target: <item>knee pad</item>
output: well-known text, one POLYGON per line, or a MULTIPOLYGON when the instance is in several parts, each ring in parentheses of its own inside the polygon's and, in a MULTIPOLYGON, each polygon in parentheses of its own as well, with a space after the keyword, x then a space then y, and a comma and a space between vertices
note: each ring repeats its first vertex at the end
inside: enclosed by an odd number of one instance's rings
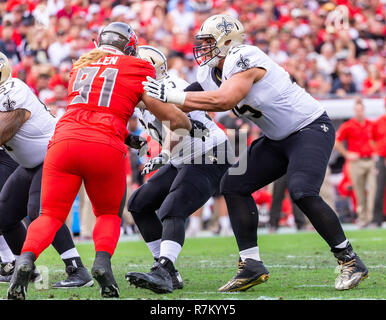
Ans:
POLYGON ((155 211, 156 209, 151 195, 155 191, 146 183, 143 185, 134 192, 130 197, 127 204, 127 209, 130 213, 134 214, 139 213, 151 211, 155 211))
POLYGON ((310 188, 306 186, 303 186, 299 184, 300 185, 292 186, 288 186, 288 190, 291 198, 295 203, 300 200, 306 197, 318 197, 319 195, 319 191, 313 190, 310 188))

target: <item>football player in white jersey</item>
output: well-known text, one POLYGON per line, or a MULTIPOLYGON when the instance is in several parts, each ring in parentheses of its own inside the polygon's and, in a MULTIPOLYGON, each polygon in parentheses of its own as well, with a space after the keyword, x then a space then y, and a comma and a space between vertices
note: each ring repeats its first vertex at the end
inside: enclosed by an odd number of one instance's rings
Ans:
POLYGON ((215 69, 217 74, 221 74, 221 84, 218 89, 201 92, 183 92, 150 78, 144 84, 147 94, 162 101, 177 104, 185 112, 196 110, 219 111, 231 110, 238 116, 247 118, 260 127, 263 133, 262 137, 254 141, 247 151, 234 166, 244 163, 248 167, 243 175, 234 175, 230 168, 222 181, 222 192, 225 197, 232 226, 239 248, 239 271, 228 283, 221 287, 218 291, 242 291, 267 280, 268 274, 260 259, 257 243, 257 233, 258 217, 256 205, 251 195, 255 191, 267 185, 287 173, 288 188, 292 199, 307 216, 317 231, 328 244, 341 267, 341 274, 336 278, 335 288, 340 291, 355 287, 368 276, 367 268, 356 254, 346 237, 336 214, 323 200, 319 195, 320 188, 324 178, 328 162, 335 140, 335 130, 322 105, 302 88, 291 81, 288 73, 256 46, 243 44, 244 29, 239 20, 227 15, 214 15, 205 20, 195 38, 202 43, 194 48, 195 59, 200 65, 200 74, 209 74, 211 69, 215 69))
MULTIPOLYGON (((11 77, 11 67, 7 58, 4 54, 0 52, 0 144, 11 158, 18 164, 16 170, 9 176, 0 193, 0 229, 15 258, 20 254, 26 235, 26 228, 22 221, 26 216, 31 221, 38 217, 40 208, 40 200, 42 169, 48 143, 54 131, 56 119, 23 81, 11 77)), ((94 285, 91 276, 83 265, 74 243, 70 232, 65 224, 56 234, 53 244, 66 266, 67 279, 54 284, 52 288, 72 288, 94 285)), ((7 269, 8 283, 14 271, 15 261, 12 261, 7 269)))
MULTIPOLYGON (((208 134, 204 140, 188 136, 183 138, 181 142, 173 147, 173 141, 167 141, 169 137, 159 121, 150 112, 145 109, 137 107, 136 112, 139 120, 153 139, 157 140, 163 146, 160 155, 150 160, 143 169, 143 175, 160 168, 150 179, 133 193, 128 201, 128 210, 131 214, 153 256, 156 260, 149 273, 137 272, 127 272, 126 279, 133 285, 149 289, 157 293, 167 293, 183 287, 183 282, 180 275, 174 266, 176 260, 184 244, 186 219, 198 209, 203 206, 219 187, 222 176, 234 161, 232 152, 226 134, 219 128, 205 111, 193 111, 187 114, 192 123, 202 123, 208 129, 208 134)), ((167 61, 162 52, 152 46, 140 46, 138 52, 139 57, 148 61, 154 65, 157 79, 163 82, 167 87, 176 88, 183 90, 189 85, 185 80, 167 73, 167 61)))
MULTIPOLYGON (((9 283, 9 270, 13 269, 15 258, 6 241, 0 232, 0 260, 1 264, 0 271, 0 283, 9 283)), ((4 150, 4 149, 0 147, 0 192, 9 176, 14 172, 18 165, 4 150)))

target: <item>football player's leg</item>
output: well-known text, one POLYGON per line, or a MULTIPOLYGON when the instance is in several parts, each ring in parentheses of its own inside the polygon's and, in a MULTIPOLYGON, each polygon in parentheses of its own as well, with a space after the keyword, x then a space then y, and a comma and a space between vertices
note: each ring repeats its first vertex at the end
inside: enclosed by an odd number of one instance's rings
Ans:
POLYGON ((41 204, 42 204, 42 214, 29 225, 25 242, 22 249, 22 253, 16 262, 15 269, 8 290, 8 299, 25 299, 28 283, 35 267, 34 262, 43 250, 51 244, 54 238, 56 233, 65 221, 77 194, 81 184, 81 179, 79 176, 69 173, 69 169, 77 160, 67 148, 67 142, 63 141, 52 146, 48 151, 45 160, 43 168, 41 204))
POLYGON ((222 292, 229 291, 243 291, 268 279, 269 274, 261 261, 257 241, 258 211, 254 200, 251 194, 255 191, 265 186, 279 178, 286 172, 287 166, 287 162, 286 158, 277 147, 274 141, 267 139, 263 137, 255 141, 240 158, 234 167, 246 165, 246 171, 242 174, 232 174, 232 167, 224 176, 221 183, 221 189, 226 201, 230 219, 239 250, 239 272, 226 284, 218 290, 222 292))
POLYGON ((91 202, 96 217, 96 221, 93 232, 93 237, 96 253, 94 263, 92 269, 92 275, 99 282, 102 297, 119 297, 119 289, 112 272, 111 265, 111 258, 115 250, 120 234, 121 219, 126 199, 126 183, 125 160, 125 154, 118 150, 107 145, 95 143, 87 143, 85 146, 81 145, 82 149, 87 148, 87 155, 81 166, 80 170, 84 179, 85 189, 91 202))
MULTIPOLYGON (((58 230, 62 227, 70 211, 81 184, 81 177, 73 173, 72 167, 78 160, 77 156, 74 152, 70 152, 66 140, 55 144, 49 148, 44 162, 41 183, 41 215, 36 218, 28 227, 27 235, 22 252, 32 251, 37 259, 42 251, 52 243, 58 230)), ((34 186, 39 186, 38 176, 34 186)), ((36 207, 37 199, 34 199, 35 203, 30 205, 36 207)))
MULTIPOLYGON (((93 283, 92 277, 84 266, 73 241, 71 233, 66 224, 63 224, 57 232, 53 241, 52 244, 61 257, 65 265, 68 276, 66 280, 59 281, 53 285, 53 288, 74 288, 86 286, 91 286, 93 283)), ((32 179, 31 186, 29 191, 28 210, 28 215, 31 221, 35 220, 39 216, 40 210, 41 186, 43 166, 37 169, 32 179)))
POLYGON ((221 178, 228 166, 224 165, 185 165, 180 168, 167 196, 158 211, 158 215, 162 222, 162 239, 160 247, 160 258, 154 265, 149 273, 131 273, 127 274, 128 280, 134 285, 149 289, 157 293, 166 293, 171 292, 175 289, 182 288, 183 284, 181 277, 175 268, 174 264, 183 246, 185 237, 185 223, 188 216, 204 205, 207 201, 216 191, 221 178))
POLYGON ((162 224, 156 213, 169 192, 171 186, 177 174, 177 169, 170 165, 165 165, 158 170, 149 180, 135 191, 128 200, 127 207, 128 211, 132 214, 133 219, 149 249, 155 259, 159 258, 161 238, 162 236, 162 224))
POLYGON ((217 190, 222 177, 228 168, 228 165, 193 164, 195 165, 185 165, 180 168, 167 196, 159 209, 159 216, 163 225, 163 229, 161 249, 161 255, 169 258, 174 263, 176 260, 179 252, 168 251, 166 243, 169 241, 176 243, 182 247, 185 239, 185 222, 188 217, 204 205, 217 190))
POLYGON ((292 136, 286 141, 285 146, 289 161, 287 174, 288 178, 288 187, 292 199, 308 218, 322 238, 327 242, 342 268, 342 275, 337 279, 336 288, 340 290, 351 288, 359 284, 360 281, 367 277, 368 273, 367 269, 359 258, 354 252, 350 244, 345 235, 337 215, 329 205, 319 196, 319 192, 324 179, 327 166, 335 138, 334 129, 328 118, 322 118, 309 125, 307 130, 303 130, 292 136))
POLYGON ((233 167, 242 165, 246 166, 246 171, 242 174, 233 174, 231 167, 224 176, 221 183, 221 191, 225 198, 227 204, 229 216, 239 249, 241 251, 257 246, 257 236, 258 214, 256 204, 251 195, 255 191, 265 186, 279 178, 286 173, 287 165, 287 161, 283 154, 275 146, 274 141, 264 138, 260 138, 254 142, 240 158, 238 162, 233 167))
POLYGON ((31 181, 31 177, 28 171, 20 166, 9 176, 0 194, 0 228, 11 250, 16 256, 20 255, 26 234, 26 228, 22 221, 23 218, 27 216, 27 206, 29 195, 29 190, 31 181))

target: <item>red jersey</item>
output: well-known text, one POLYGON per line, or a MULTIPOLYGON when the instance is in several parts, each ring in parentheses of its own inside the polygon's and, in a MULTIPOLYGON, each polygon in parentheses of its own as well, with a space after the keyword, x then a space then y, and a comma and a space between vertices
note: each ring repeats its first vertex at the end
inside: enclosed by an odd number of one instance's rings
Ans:
POLYGON ((378 155, 382 157, 386 157, 386 115, 383 115, 378 119, 374 122, 373 129, 373 138, 375 142, 375 150, 377 154, 378 155))
POLYGON ((68 106, 66 112, 57 123, 54 135, 51 140, 51 144, 64 139, 77 139, 105 143, 126 152, 124 141, 128 134, 127 123, 144 92, 142 81, 146 81, 146 75, 155 78, 155 69, 149 62, 132 56, 110 54, 97 61, 79 69, 75 69, 71 71, 68 89, 68 106))
POLYGON ((363 124, 353 118, 343 123, 337 131, 336 136, 339 142, 346 140, 347 144, 347 150, 351 152, 356 152, 362 157, 371 157, 374 151, 372 144, 372 135, 373 137, 372 129, 373 123, 367 119, 363 124))

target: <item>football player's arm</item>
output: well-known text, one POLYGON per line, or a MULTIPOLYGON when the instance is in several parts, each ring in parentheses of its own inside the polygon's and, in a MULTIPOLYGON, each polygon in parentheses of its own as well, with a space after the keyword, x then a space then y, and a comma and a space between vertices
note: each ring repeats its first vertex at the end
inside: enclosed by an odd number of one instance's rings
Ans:
POLYGON ((231 78, 222 83, 218 90, 201 92, 187 92, 183 106, 181 109, 184 111, 201 110, 219 112, 229 110, 235 107, 249 92, 253 84, 262 78, 266 72, 264 69, 256 68, 252 68, 245 71, 234 74, 231 78))
POLYGON ((18 131, 21 127, 29 118, 31 113, 25 109, 17 109, 12 111, 0 112, 0 145, 2 145, 10 140, 18 131))
POLYGON ((166 104, 154 98, 150 97, 145 93, 142 96, 142 100, 146 106, 147 110, 148 110, 160 121, 169 121, 170 125, 170 129, 174 131, 175 130, 180 128, 190 131, 192 128, 191 124, 187 116, 173 104, 167 103, 166 104))

